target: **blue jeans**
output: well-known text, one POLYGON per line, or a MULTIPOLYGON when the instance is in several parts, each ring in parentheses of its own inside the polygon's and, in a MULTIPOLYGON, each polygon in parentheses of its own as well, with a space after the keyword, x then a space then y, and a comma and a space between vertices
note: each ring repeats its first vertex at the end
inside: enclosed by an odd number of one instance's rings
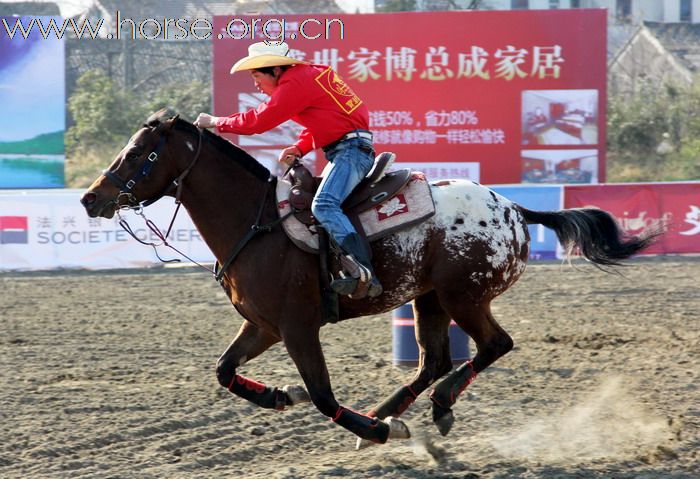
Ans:
POLYGON ((341 208, 342 204, 352 191, 369 172, 374 162, 374 152, 371 141, 363 138, 356 138, 344 141, 325 151, 326 157, 329 162, 322 174, 323 178, 312 204, 312 213, 338 245, 341 245, 347 236, 357 232, 341 208))

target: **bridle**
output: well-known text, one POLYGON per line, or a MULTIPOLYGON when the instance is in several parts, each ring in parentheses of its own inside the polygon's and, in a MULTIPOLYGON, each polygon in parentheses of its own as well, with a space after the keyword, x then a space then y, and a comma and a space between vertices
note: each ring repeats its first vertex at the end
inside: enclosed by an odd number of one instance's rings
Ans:
POLYGON ((166 134, 162 134, 155 148, 146 158, 141 166, 127 182, 122 179, 114 173, 108 170, 103 171, 103 175, 120 190, 114 201, 119 219, 119 225, 139 243, 153 247, 156 255, 160 261, 165 263, 180 262, 180 259, 163 260, 158 253, 157 247, 162 245, 170 248, 194 264, 212 273, 216 281, 223 285, 223 278, 228 268, 251 239, 260 233, 269 232, 278 224, 282 222, 292 214, 292 211, 265 225, 260 224, 269 191, 277 179, 271 175, 266 182, 263 198, 257 213, 255 222, 234 248, 227 259, 223 264, 216 263, 214 269, 209 268, 195 261, 169 243, 167 239, 173 226, 180 207, 183 182, 199 159, 203 140, 203 132, 202 128, 198 128, 198 145, 193 159, 185 170, 176 178, 158 195, 150 199, 139 202, 133 192, 136 185, 143 179, 148 177, 154 167, 165 144, 166 134), (144 216, 143 209, 170 193, 176 188, 175 199, 176 209, 165 234, 149 219, 144 216), (143 218, 147 226, 159 239, 161 243, 146 242, 138 238, 126 220, 120 214, 120 210, 131 210, 143 218), (119 204, 122 197, 126 199, 125 203, 119 204))
POLYGON ((113 202, 116 206, 116 212, 119 218, 119 225, 139 243, 153 247, 156 255, 160 261, 165 263, 180 262, 180 259, 163 260, 158 253, 157 247, 163 245, 172 249, 190 261, 209 270, 192 259, 167 242, 167 238, 171 231, 180 208, 183 182, 199 159, 203 140, 202 130, 198 128, 198 142, 196 151, 193 159, 184 171, 176 178, 159 194, 147 200, 139 201, 134 194, 133 190, 140 181, 150 175, 166 142, 167 135, 163 133, 159 139, 155 149, 150 152, 140 167, 129 180, 125 181, 113 172, 105 169, 102 173, 114 186, 120 189, 113 202), (175 198, 176 208, 165 234, 149 219, 144 216, 143 209, 171 193, 175 189, 175 198), (159 244, 142 240, 137 236, 125 218, 121 214, 121 210, 131 210, 143 218, 149 229, 160 239, 161 243, 159 244), (123 197, 126 201, 121 203, 123 197))
POLYGON ((153 169, 164 146, 167 138, 166 134, 162 134, 154 150, 146 157, 141 166, 132 176, 127 182, 111 171, 105 169, 102 173, 113 185, 120 189, 114 201, 117 207, 117 211, 124 209, 141 209, 156 202, 176 189, 175 201, 179 208, 182 189, 182 183, 185 178, 190 172, 198 160, 200 155, 203 138, 202 130, 198 128, 198 142, 196 151, 193 159, 186 169, 165 188, 161 193, 150 199, 139 202, 133 192, 136 185, 143 179, 148 177, 153 169), (122 197, 126 199, 126 203, 120 203, 122 197))
MULTIPOLYGON (((133 207, 140 205, 132 191, 136 184, 144 178, 148 177, 155 164, 162 149, 165 144, 165 135, 162 135, 156 147, 147 157, 141 166, 127 182, 109 170, 105 170, 101 173, 115 186, 120 189, 116 199, 117 206, 127 205, 133 207), (119 202, 121 198, 126 198, 126 203, 119 204, 119 202)), ((161 195, 155 199, 144 202, 142 206, 148 206, 164 195, 161 195)), ((170 190, 173 185, 169 185, 170 190)))

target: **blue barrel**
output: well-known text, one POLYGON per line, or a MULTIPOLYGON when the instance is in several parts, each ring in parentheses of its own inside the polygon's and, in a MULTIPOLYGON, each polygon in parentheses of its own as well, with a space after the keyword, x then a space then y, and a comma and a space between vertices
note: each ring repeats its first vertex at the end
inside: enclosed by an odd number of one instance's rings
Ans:
MULTIPOLYGON (((408 303, 394 310, 392 315, 393 363, 395 365, 417 366, 419 359, 419 355, 418 346, 415 337, 415 332, 413 310, 412 303, 408 303)), ((453 363, 460 364, 470 359, 469 344, 469 336, 452 320, 449 327, 450 349, 453 363)))

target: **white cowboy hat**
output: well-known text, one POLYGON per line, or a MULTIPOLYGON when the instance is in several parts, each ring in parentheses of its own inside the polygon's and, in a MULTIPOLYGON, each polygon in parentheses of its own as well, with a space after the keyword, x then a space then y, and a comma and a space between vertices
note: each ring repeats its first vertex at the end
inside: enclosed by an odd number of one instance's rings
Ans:
POLYGON ((267 67, 281 66, 285 65, 302 64, 306 62, 289 57, 289 45, 285 42, 273 43, 260 42, 252 44, 248 48, 248 56, 237 61, 231 68, 230 73, 232 74, 238 71, 249 70, 267 67))

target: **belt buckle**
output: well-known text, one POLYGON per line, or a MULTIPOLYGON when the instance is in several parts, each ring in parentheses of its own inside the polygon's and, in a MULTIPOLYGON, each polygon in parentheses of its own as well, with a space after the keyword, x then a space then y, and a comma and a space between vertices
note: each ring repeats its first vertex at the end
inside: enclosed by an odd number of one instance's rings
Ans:
POLYGON ((370 140, 372 139, 372 134, 368 132, 360 131, 351 131, 343 136, 341 139, 334 143, 336 143, 336 144, 347 140, 359 138, 364 138, 370 140))

